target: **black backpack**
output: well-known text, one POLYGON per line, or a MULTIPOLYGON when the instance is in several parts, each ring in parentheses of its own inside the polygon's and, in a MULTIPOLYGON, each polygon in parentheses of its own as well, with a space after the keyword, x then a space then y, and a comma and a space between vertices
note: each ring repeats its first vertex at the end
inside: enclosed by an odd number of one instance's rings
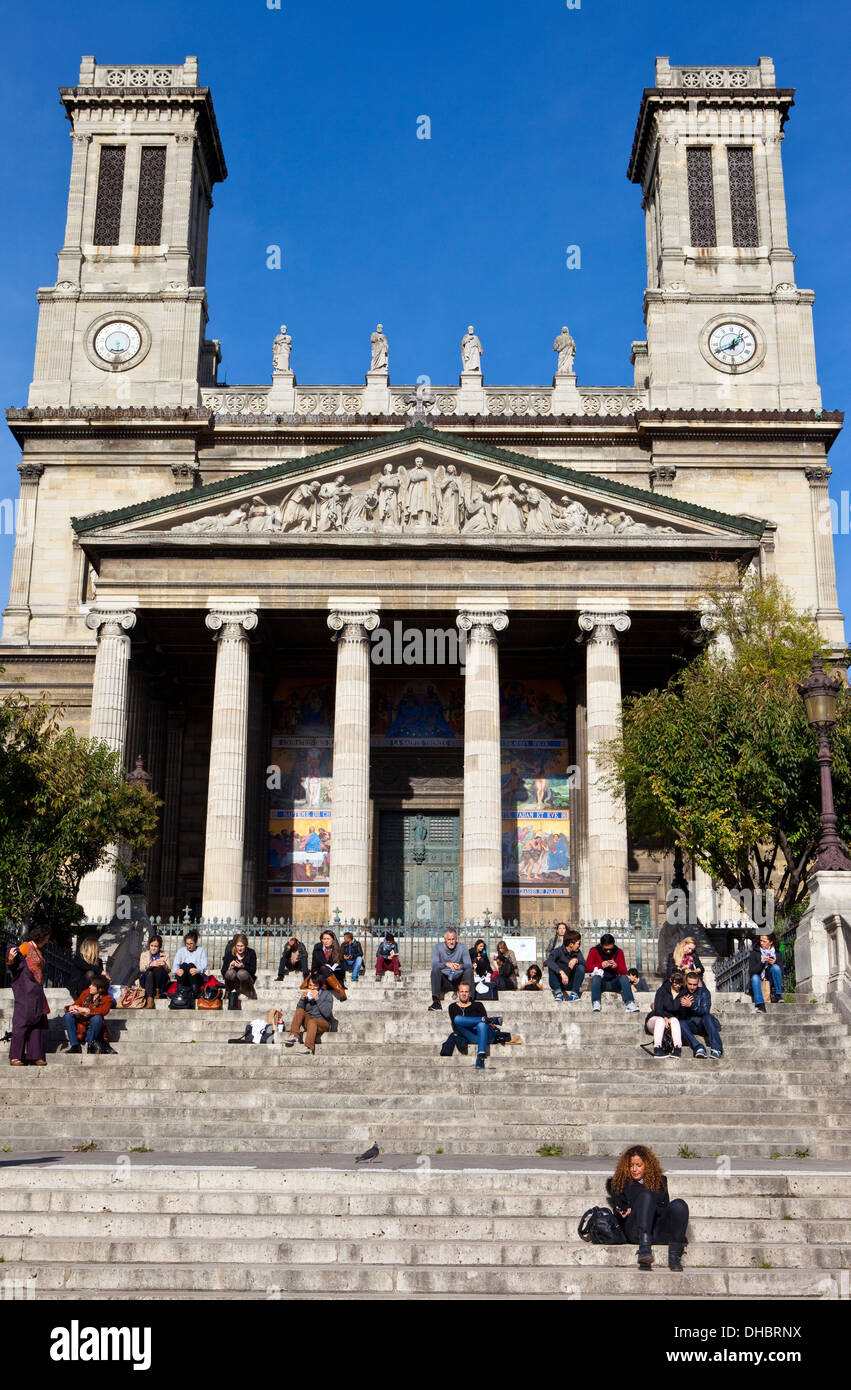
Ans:
POLYGON ((578 1235, 583 1241, 599 1245, 620 1245, 628 1243, 620 1223, 612 1211, 607 1208, 596 1206, 589 1209, 583 1214, 578 1227, 578 1235))

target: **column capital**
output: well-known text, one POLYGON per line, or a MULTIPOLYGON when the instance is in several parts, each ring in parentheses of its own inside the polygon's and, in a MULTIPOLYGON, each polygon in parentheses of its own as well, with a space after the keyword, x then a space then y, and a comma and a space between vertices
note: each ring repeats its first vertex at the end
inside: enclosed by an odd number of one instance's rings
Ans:
POLYGON ((43 475, 45 467, 44 464, 31 462, 23 462, 18 465, 18 470, 22 483, 37 483, 43 475))
POLYGON ((85 619, 86 626, 96 632, 99 640, 105 636, 121 636, 132 631, 136 624, 137 618, 136 612, 130 609, 120 610, 93 607, 87 613, 85 619))
POLYGON ((483 643, 492 643, 496 641, 497 634, 504 631, 509 625, 509 618, 505 612, 494 609, 464 609, 456 616, 456 625, 463 633, 469 633, 472 641, 483 643))
POLYGON ((805 475, 811 486, 822 484, 827 484, 832 473, 832 469, 826 466, 814 466, 805 468, 805 475))
POLYGON ((258 626, 258 613, 252 609, 222 609, 208 610, 205 619, 205 624, 218 640, 247 641, 250 632, 258 626))
POLYGON ((616 645, 620 636, 629 630, 632 621, 626 612, 602 612, 584 611, 579 614, 578 621, 581 633, 586 635, 589 642, 611 645, 616 645))
POLYGON ((354 609, 332 609, 327 616, 327 624, 333 635, 332 640, 365 642, 368 634, 378 627, 380 619, 378 613, 374 611, 354 609))

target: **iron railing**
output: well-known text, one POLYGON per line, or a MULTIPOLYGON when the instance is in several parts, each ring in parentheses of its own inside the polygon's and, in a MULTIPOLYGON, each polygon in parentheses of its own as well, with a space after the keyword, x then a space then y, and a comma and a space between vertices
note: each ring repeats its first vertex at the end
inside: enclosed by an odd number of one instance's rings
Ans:
MULTIPOLYGON (((44 949, 43 954, 45 959, 44 976, 44 983, 47 987, 65 988, 74 971, 72 953, 52 944, 48 944, 44 949)), ((6 955, 10 946, 19 944, 25 935, 24 930, 16 928, 9 924, 0 926, 0 987, 9 987, 10 981, 6 965, 6 955)))
MULTIPOLYGON (((750 992, 750 980, 748 972, 748 963, 751 947, 749 942, 728 958, 721 958, 716 962, 715 969, 716 988, 720 992, 750 992)), ((784 993, 794 993, 796 984, 794 948, 797 928, 795 924, 775 929, 778 941, 784 993)), ((754 939, 758 939, 759 932, 754 931, 754 939)))

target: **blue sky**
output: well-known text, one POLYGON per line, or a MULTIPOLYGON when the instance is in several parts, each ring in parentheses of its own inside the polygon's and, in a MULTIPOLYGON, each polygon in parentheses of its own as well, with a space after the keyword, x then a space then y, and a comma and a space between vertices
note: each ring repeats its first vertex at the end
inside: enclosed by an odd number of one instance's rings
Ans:
MULTIPOLYGON (((211 335, 223 341, 223 373, 231 384, 268 381, 272 336, 285 320, 294 338, 293 364, 300 382, 361 382, 368 360, 368 335, 380 318, 390 339, 392 380, 457 381, 461 334, 473 322, 483 342, 485 379, 492 383, 546 383, 553 372, 552 338, 566 321, 578 345, 577 368, 581 385, 630 384, 629 342, 643 336, 644 234, 639 190, 625 176, 642 88, 652 84, 656 54, 684 63, 754 63, 762 54, 774 57, 779 84, 798 88, 784 147, 784 170, 797 284, 816 290, 816 345, 824 405, 842 409, 847 403, 849 260, 845 245, 851 200, 844 72, 834 62, 848 49, 849 22, 841 7, 823 0, 803 6, 784 0, 716 1, 710 6, 582 0, 578 10, 559 0, 405 3, 284 0, 273 10, 265 0, 169 4, 162 0, 136 0, 131 9, 79 0, 72 6, 49 2, 6 10, 3 34, 9 61, 0 96, 6 140, 0 150, 5 202, 1 264, 0 396, 4 406, 25 404, 34 350, 37 286, 53 283, 63 231, 71 145, 56 88, 75 84, 82 53, 106 62, 174 62, 197 53, 202 83, 212 89, 230 177, 215 190, 208 272, 211 335), (282 270, 266 269, 266 247, 282 246, 282 270), (581 270, 564 265, 567 245, 581 246, 581 270), (431 118, 431 140, 416 139, 417 117, 431 118)), ((0 498, 17 495, 17 447, 3 425, 0 435, 0 498)), ((841 607, 851 609, 851 535, 836 538, 841 607)), ((843 439, 831 453, 834 496, 848 485, 849 444, 843 439)), ((13 538, 0 534, 0 605, 6 600, 13 538)))

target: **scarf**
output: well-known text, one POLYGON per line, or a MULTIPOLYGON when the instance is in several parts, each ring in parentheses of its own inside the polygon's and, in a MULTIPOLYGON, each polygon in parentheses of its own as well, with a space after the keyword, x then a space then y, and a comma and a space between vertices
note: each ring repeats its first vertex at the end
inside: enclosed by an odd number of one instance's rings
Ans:
POLYGON ((22 955, 25 959, 29 970, 39 986, 43 984, 43 972, 44 958, 40 950, 33 941, 25 941, 19 948, 22 955))

